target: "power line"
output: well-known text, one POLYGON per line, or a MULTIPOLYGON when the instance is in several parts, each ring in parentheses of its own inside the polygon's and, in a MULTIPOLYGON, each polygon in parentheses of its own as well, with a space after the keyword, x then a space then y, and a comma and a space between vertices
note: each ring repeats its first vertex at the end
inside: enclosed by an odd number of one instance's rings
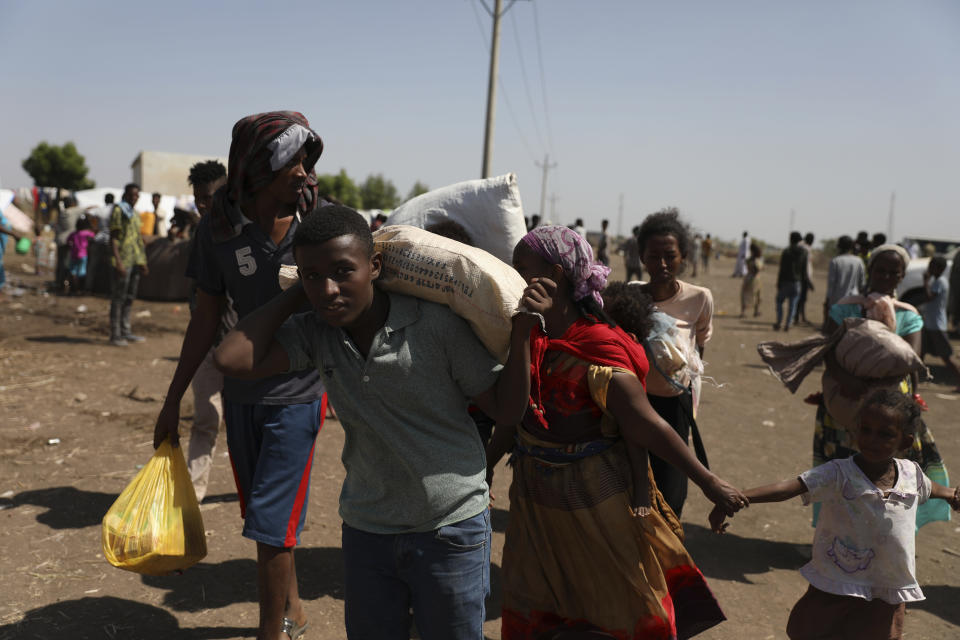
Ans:
MULTIPOLYGON (((533 151, 532 147, 524 135, 518 119, 510 101, 504 84, 502 79, 498 74, 497 83, 503 96, 504 101, 520 140, 532 161, 536 162, 537 154, 533 151)), ((481 39, 488 54, 490 53, 490 47, 487 42, 486 37, 479 13, 476 8, 475 0, 467 0, 473 11, 481 39)), ((484 3, 484 8, 490 13, 490 9, 484 3)))
POLYGON ((532 0, 535 32, 537 47, 540 77, 545 120, 550 150, 552 153, 555 149, 555 147, 552 133, 552 129, 547 102, 546 84, 544 71, 542 49, 540 35, 538 15, 536 2, 532 0))
POLYGON ((538 125, 536 111, 534 105, 526 70, 517 24, 515 14, 511 14, 511 19, 513 30, 520 66, 521 73, 523 81, 528 104, 531 114, 535 131, 541 147, 546 148, 543 136, 538 125))

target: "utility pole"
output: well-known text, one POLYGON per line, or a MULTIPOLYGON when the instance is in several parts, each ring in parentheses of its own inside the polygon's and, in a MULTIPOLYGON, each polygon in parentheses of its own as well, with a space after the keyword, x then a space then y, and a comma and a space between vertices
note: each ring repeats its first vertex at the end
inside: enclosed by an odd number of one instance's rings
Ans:
POLYGON ((888 219, 887 230, 887 234, 888 242, 894 242, 894 219, 895 197, 895 192, 891 193, 888 219))
POLYGON ((624 197, 622 193, 619 196, 618 216, 617 221, 617 234, 618 238, 623 236, 623 209, 624 197))
POLYGON ((795 229, 796 213, 794 209, 790 209, 790 222, 789 226, 788 233, 792 233, 795 229))
POLYGON ((500 18, 506 13, 516 0, 510 0, 506 8, 502 8, 502 0, 495 0, 493 12, 483 3, 484 7, 493 19, 487 103, 482 168, 482 178, 488 178, 490 173, 490 166, 492 159, 496 97, 496 87, 498 72, 500 29, 500 18))
POLYGON ((535 161, 535 165, 543 169, 542 186, 541 191, 540 208, 539 212, 541 219, 545 219, 545 204, 546 196, 547 176, 549 170, 556 167, 557 163, 550 164, 548 158, 550 157, 546 154, 542 165, 535 161))
POLYGON ((550 205, 550 210, 551 220, 555 222, 557 221, 556 212, 556 203, 560 198, 554 193, 549 197, 550 205))

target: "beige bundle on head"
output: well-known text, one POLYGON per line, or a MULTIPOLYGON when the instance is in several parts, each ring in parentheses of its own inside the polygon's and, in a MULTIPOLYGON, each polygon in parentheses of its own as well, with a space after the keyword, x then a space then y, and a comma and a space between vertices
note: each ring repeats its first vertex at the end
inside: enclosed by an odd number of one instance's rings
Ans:
MULTIPOLYGON (((383 254, 383 265, 381 275, 376 284, 384 290, 408 295, 448 306, 452 311, 466 320, 489 352, 503 364, 509 352, 512 317, 516 314, 526 283, 512 267, 485 251, 412 226, 395 225, 382 228, 374 233, 374 250, 383 254)), ((285 290, 299 279, 295 267, 282 267, 280 273, 280 286, 285 290)))
POLYGON ((863 318, 847 318, 841 327, 829 336, 816 335, 796 343, 763 342, 758 345, 758 351, 772 373, 794 393, 802 381, 818 363, 825 362, 826 366, 822 381, 824 403, 835 423, 848 429, 854 429, 862 403, 874 389, 885 388, 899 389, 906 375, 925 369, 922 361, 905 340, 890 330, 884 322, 863 318))
POLYGON ((822 379, 822 387, 825 405, 835 423, 851 430, 856 428, 858 414, 865 399, 874 391, 881 388, 901 389, 905 376, 925 368, 922 361, 909 344, 880 321, 860 318, 849 318, 844 321, 844 333, 834 348, 832 356, 826 358, 826 367, 822 379))

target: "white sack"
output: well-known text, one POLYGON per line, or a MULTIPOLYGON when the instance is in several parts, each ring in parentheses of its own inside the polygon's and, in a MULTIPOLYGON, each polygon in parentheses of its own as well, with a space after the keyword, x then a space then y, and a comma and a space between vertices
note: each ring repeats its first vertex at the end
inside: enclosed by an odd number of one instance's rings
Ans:
POLYGON ((384 226, 397 225, 408 225, 422 229, 434 223, 449 219, 461 224, 472 238, 475 246, 493 255, 508 264, 512 264, 512 254, 515 246, 526 233, 526 225, 516 175, 510 173, 497 177, 461 182, 427 192, 402 204, 391 213, 384 226))

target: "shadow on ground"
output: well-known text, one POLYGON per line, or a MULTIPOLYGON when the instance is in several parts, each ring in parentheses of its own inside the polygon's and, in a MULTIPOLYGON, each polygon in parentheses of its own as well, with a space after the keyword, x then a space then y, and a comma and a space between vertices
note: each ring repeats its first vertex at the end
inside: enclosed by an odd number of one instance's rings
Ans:
POLYGON ((80 490, 73 487, 53 487, 49 488, 22 492, 14 496, 8 503, 14 508, 27 504, 45 508, 48 510, 37 515, 36 521, 54 529, 77 529, 100 524, 104 515, 119 495, 113 494, 80 490))
POLYGON ((105 638, 136 638, 140 640, 165 640, 169 638, 205 640, 256 636, 256 628, 222 627, 181 627, 175 617, 164 609, 134 601, 111 597, 102 597, 63 601, 28 611, 21 622, 0 626, 0 640, 11 640, 25 638, 68 638, 72 640, 101 640, 105 638))
POLYGON ((765 573, 774 569, 798 570, 809 560, 810 544, 800 545, 793 543, 772 541, 754 538, 741 537, 731 533, 720 535, 715 534, 708 528, 684 522, 685 546, 692 556, 700 570, 708 577, 747 583, 753 583, 748 576, 765 573))
POLYGON ((51 335, 47 336, 29 336, 24 339, 30 342, 51 343, 55 344, 59 343, 74 344, 90 344, 102 342, 102 340, 96 340, 89 338, 75 336, 57 335, 51 335))
MULTIPOLYGON (((193 612, 224 607, 240 602, 257 603, 256 578, 256 562, 251 559, 235 559, 216 564, 201 562, 179 575, 161 576, 141 576, 144 585, 167 591, 163 598, 163 606, 178 611, 193 612)), ((337 547, 303 547, 297 549, 295 557, 301 598, 305 600, 315 600, 327 596, 340 600, 344 600, 344 563, 341 549, 337 547)), ((491 564, 491 594, 486 603, 488 620, 500 618, 502 602, 500 594, 502 589, 499 565, 491 564)))
POLYGON ((952 585, 928 585, 924 584, 920 586, 927 600, 908 604, 908 607, 926 611, 941 618, 951 624, 960 626, 960 587, 952 585))
POLYGON ((509 511, 507 510, 493 507, 490 509, 491 521, 491 527, 493 531, 504 533, 507 527, 509 516, 509 511))

